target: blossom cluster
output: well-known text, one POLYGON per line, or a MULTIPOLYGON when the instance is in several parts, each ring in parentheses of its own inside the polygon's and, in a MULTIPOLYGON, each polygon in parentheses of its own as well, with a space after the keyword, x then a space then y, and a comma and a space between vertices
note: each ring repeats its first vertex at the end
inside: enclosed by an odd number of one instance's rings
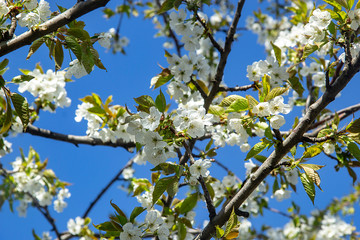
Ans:
POLYGON ((27 27, 30 29, 35 26, 39 24, 48 20, 51 14, 49 3, 43 0, 40 0, 39 4, 37 0, 31 0, 29 1, 25 1, 24 4, 27 11, 22 12, 16 16, 18 20, 19 25, 23 27, 27 27))
POLYGON ((71 196, 69 189, 65 188, 65 184, 58 180, 52 170, 45 168, 47 162, 41 163, 36 152, 32 149, 30 149, 29 157, 18 157, 11 164, 13 168, 11 172, 11 177, 16 198, 20 201, 20 205, 17 208, 19 215, 25 217, 27 212, 28 204, 36 201, 39 206, 46 207, 54 203, 54 210, 60 213, 67 205, 65 199, 71 196), (58 198, 53 202, 55 196, 58 198))
POLYGON ((28 71, 27 75, 33 77, 30 81, 24 81, 19 83, 18 91, 22 93, 26 91, 30 92, 34 97, 38 97, 40 105, 46 110, 50 111, 54 111, 56 107, 68 107, 71 103, 71 99, 67 97, 67 93, 65 88, 66 82, 65 71, 60 71, 54 72, 49 69, 46 73, 42 72, 42 68, 37 68, 32 71, 28 71))

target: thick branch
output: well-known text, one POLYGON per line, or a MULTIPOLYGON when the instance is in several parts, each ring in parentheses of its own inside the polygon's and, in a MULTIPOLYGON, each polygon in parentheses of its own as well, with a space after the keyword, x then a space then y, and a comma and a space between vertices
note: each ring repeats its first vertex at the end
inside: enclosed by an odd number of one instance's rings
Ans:
POLYGON ((215 231, 215 226, 222 226, 225 224, 229 217, 233 208, 238 209, 256 188, 270 173, 279 162, 290 150, 290 149, 303 139, 303 134, 307 131, 310 124, 314 121, 317 116, 328 104, 334 100, 336 96, 348 83, 360 69, 360 58, 358 55, 350 64, 346 64, 342 73, 329 89, 326 90, 322 97, 310 106, 306 114, 292 132, 284 141, 282 146, 278 146, 249 179, 244 183, 242 187, 235 195, 222 209, 212 221, 205 227, 203 231, 196 239, 200 239, 202 240, 211 238, 215 231))
POLYGON ((69 9, 63 13, 38 26, 36 29, 32 29, 22 34, 15 38, 5 42, 0 42, 0 56, 3 56, 9 53, 26 45, 30 44, 35 40, 55 31, 59 28, 84 15, 98 8, 103 7, 110 1, 108 0, 88 0, 79 2, 69 9))
POLYGON ((132 152, 134 147, 135 147, 135 144, 131 142, 125 142, 121 139, 119 139, 114 143, 110 141, 104 141, 100 139, 87 136, 81 136, 69 135, 53 132, 49 130, 39 128, 29 124, 25 131, 27 133, 31 133, 29 134, 34 135, 52 139, 71 143, 76 145, 81 144, 90 145, 94 146, 99 145, 115 147, 121 147, 126 149, 127 151, 132 152))

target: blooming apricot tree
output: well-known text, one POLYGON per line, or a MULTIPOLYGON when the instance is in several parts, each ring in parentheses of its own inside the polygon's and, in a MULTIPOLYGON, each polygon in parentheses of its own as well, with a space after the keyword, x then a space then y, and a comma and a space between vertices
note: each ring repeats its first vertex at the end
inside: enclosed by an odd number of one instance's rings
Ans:
POLYGON ((246 19, 246 30, 258 35, 259 43, 264 45, 267 57, 241 67, 247 69, 247 84, 229 87, 223 80, 233 45, 242 41, 239 20, 247 3, 243 0, 236 2, 222 0, 213 2, 206 0, 125 1, 114 9, 105 7, 110 0, 80 0, 69 9, 59 6, 55 12, 45 0, 0 0, 0 54, 3 58, 0 64, 0 122, 1 126, 0 155, 0 207, 6 202, 12 210, 14 205, 20 217, 26 216, 29 207, 37 208, 51 226, 51 233, 36 226, 33 232, 34 239, 115 239, 134 240, 148 238, 161 239, 339 239, 360 237, 354 224, 343 219, 355 213, 354 205, 359 203, 360 186, 357 182, 356 168, 360 166, 360 119, 354 118, 345 124, 342 120, 360 110, 360 103, 332 111, 326 108, 332 101, 341 101, 341 92, 360 70, 359 40, 360 4, 350 0, 336 0, 312 1, 288 0, 265 3, 267 11, 257 11, 246 19), (113 103, 112 95, 103 100, 95 92, 83 97, 75 113, 75 122, 87 121, 87 128, 85 136, 67 135, 36 127, 41 112, 48 111, 56 114, 56 109, 69 107, 72 101, 66 91, 67 83, 96 71, 106 70, 98 52, 96 43, 114 53, 125 53, 129 40, 120 34, 119 27, 91 36, 84 22, 77 19, 100 7, 107 18, 142 15, 153 22, 158 30, 157 37, 163 37, 167 66, 161 66, 161 72, 151 79, 149 86, 159 93, 155 97, 145 94, 134 98, 136 110, 113 103), (61 231, 55 219, 66 207, 71 196, 69 183, 59 179, 53 170, 48 168, 48 160, 43 160, 32 146, 26 154, 22 149, 20 157, 9 160, 6 155, 12 151, 9 135, 29 134, 80 145, 109 146, 123 148, 134 156, 119 171, 91 204, 83 215, 67 220, 67 231, 61 231), (315 157, 321 154, 336 161, 336 169, 345 168, 353 180, 353 192, 323 209, 304 215, 300 213, 300 204, 294 201, 286 213, 273 208, 269 196, 281 202, 302 186, 311 202, 315 202, 315 188, 321 189, 319 170, 326 166, 318 164, 315 157), (89 213, 106 191, 121 177, 127 184, 125 189, 139 205, 126 214, 115 195, 108 207, 116 211, 107 219, 89 219, 89 213), (9 61, 5 55, 30 44, 26 59, 33 58, 40 47, 48 48, 50 59, 54 60, 54 69, 43 69, 39 63, 33 70, 20 69, 21 75, 9 76, 5 74, 9 61), (246 173, 242 176, 235 175, 233 167, 224 166, 218 159, 219 149, 239 145, 239 154, 244 153, 244 162, 233 165, 245 165, 246 173), (274 228, 270 225, 254 228, 255 216, 264 214, 264 208, 289 217, 289 222, 282 228, 274 228), (151 165, 148 178, 137 178, 132 165, 151 165), (196 223, 195 216, 202 203, 206 206, 208 218, 196 223), (226 170, 227 174, 221 179, 211 171, 215 164, 226 170), (69 64, 64 63, 69 53, 71 60, 69 64), (286 123, 291 123, 292 128, 285 130, 286 123))

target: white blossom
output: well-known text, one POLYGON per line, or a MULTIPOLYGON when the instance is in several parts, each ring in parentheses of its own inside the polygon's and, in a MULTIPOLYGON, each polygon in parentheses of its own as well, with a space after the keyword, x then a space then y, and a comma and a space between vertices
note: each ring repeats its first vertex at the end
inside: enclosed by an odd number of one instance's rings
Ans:
POLYGON ((189 169, 190 170, 190 174, 198 179, 200 176, 207 177, 210 173, 208 169, 210 166, 211 168, 211 162, 208 160, 203 160, 199 159, 195 161, 194 164, 191 165, 189 169))
POLYGON ((278 129, 286 123, 285 118, 281 115, 276 115, 272 117, 271 116, 270 123, 271 127, 275 129, 278 129))
POLYGON ((82 229, 85 222, 81 217, 76 217, 75 220, 71 218, 67 223, 67 227, 69 232, 73 235, 77 235, 80 234, 81 230, 82 229))
POLYGON ((120 239, 123 240, 141 240, 141 236, 142 234, 141 229, 133 225, 132 223, 128 222, 123 227, 123 232, 120 233, 120 239))

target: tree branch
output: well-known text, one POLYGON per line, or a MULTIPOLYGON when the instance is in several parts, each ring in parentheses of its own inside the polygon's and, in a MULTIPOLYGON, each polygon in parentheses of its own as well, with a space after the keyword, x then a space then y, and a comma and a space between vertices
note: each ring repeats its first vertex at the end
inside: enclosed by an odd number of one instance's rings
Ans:
POLYGON ((205 31, 211 42, 214 47, 215 47, 221 54, 224 50, 214 38, 212 34, 211 34, 209 29, 199 16, 197 12, 195 11, 194 13, 197 20, 198 20, 205 30, 205 31))
POLYGON ((247 181, 245 181, 242 187, 235 195, 221 210, 213 220, 203 229, 202 233, 198 235, 196 239, 202 239, 200 240, 210 239, 215 231, 215 226, 222 226, 225 224, 229 217, 233 208, 238 209, 256 188, 270 173, 279 162, 290 150, 294 146, 301 141, 304 133, 308 130, 308 126, 314 121, 317 116, 328 104, 334 100, 336 96, 348 83, 360 69, 360 57, 358 56, 350 63, 346 63, 343 72, 335 81, 330 89, 326 89, 325 93, 313 104, 309 108, 307 112, 303 118, 287 138, 283 141, 283 145, 276 148, 264 162, 247 181))
POLYGON ((237 25, 239 21, 241 14, 243 6, 244 6, 245 0, 239 0, 237 6, 233 21, 228 31, 226 38, 223 52, 220 52, 220 60, 217 69, 213 86, 209 94, 209 95, 205 101, 204 106, 205 109, 208 110, 212 101, 216 95, 219 91, 219 86, 222 80, 228 56, 231 50, 232 43, 234 40, 234 36, 236 32, 237 25))
POLYGON ((252 88, 255 88, 256 84, 254 82, 253 84, 242 86, 238 87, 240 86, 232 87, 221 87, 221 85, 218 89, 218 91, 231 92, 240 91, 244 91, 248 90, 252 88))
MULTIPOLYGON (((204 178, 200 175, 201 176, 197 179, 200 183, 203 190, 204 196, 206 202, 207 208, 209 212, 209 217, 211 221, 216 215, 216 211, 214 206, 209 192, 205 183, 204 178)), ((187 145, 185 141, 183 144, 185 149, 190 159, 192 165, 195 161, 192 155, 192 152, 188 145, 187 145)))
POLYGON ((0 43, 0 56, 3 56, 26 45, 30 45, 33 41, 55 31, 59 28, 84 15, 98 8, 103 7, 111 0, 88 0, 76 3, 73 7, 53 18, 40 25, 36 28, 30 30, 22 34, 15 38, 5 42, 5 41, 0 43))
POLYGON ((100 192, 96 197, 90 204, 89 206, 84 213, 82 217, 82 218, 86 218, 87 217, 89 213, 96 204, 105 193, 112 185, 113 184, 117 181, 119 177, 123 172, 125 169, 131 167, 133 163, 134 159, 135 158, 131 158, 126 164, 111 180, 100 192))
POLYGON ((80 144, 90 145, 94 146, 99 145, 115 147, 121 147, 125 149, 130 152, 133 152, 133 148, 135 147, 135 143, 129 142, 125 142, 121 139, 119 139, 114 143, 110 141, 104 141, 98 138, 94 138, 87 136, 66 135, 64 134, 53 132, 49 130, 36 127, 32 125, 28 125, 24 133, 28 133, 32 135, 39 136, 46 138, 62 141, 71 143, 77 146, 80 144))

